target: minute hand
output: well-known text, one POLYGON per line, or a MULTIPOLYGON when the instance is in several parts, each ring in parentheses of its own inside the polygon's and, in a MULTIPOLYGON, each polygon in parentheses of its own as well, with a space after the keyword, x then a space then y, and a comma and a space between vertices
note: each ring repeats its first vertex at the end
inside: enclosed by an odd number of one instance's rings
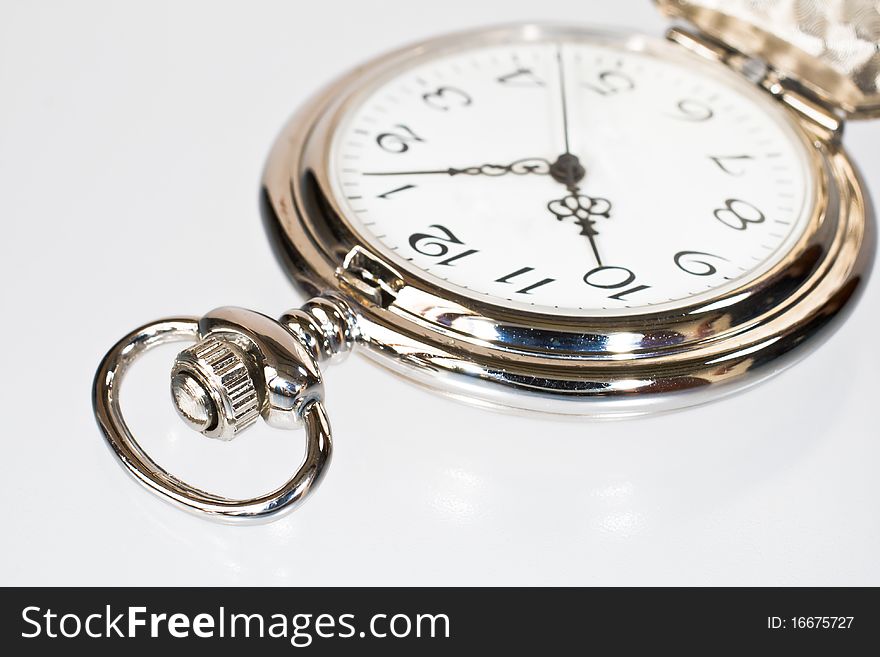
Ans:
POLYGON ((397 171, 383 172, 365 172, 361 175, 370 176, 432 175, 444 174, 451 176, 461 175, 497 177, 508 174, 517 175, 550 175, 551 163, 545 158, 524 158, 508 164, 500 164, 488 163, 476 166, 461 168, 450 167, 445 169, 397 171))

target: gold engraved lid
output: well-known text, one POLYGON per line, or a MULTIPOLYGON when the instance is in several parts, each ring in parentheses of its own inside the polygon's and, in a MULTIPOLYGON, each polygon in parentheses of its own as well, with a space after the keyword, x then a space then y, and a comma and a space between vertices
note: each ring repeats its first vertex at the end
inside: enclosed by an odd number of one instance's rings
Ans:
POLYGON ((762 59, 779 74, 797 82, 823 102, 842 111, 850 118, 862 119, 880 117, 880 1, 874 0, 656 0, 660 10, 671 17, 688 21, 706 35, 747 56, 762 59))

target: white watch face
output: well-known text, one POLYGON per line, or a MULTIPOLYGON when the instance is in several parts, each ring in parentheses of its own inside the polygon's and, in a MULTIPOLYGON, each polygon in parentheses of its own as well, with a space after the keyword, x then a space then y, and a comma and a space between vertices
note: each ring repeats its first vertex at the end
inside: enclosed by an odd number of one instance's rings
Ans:
POLYGON ((807 147, 773 99, 721 67, 696 61, 694 55, 673 56, 666 47, 651 53, 639 51, 640 39, 625 45, 572 37, 501 45, 472 45, 416 62, 368 89, 340 123, 331 147, 331 178, 341 208, 358 234, 398 264, 462 295, 509 307, 553 314, 630 314, 708 301, 764 273, 790 250, 809 222, 814 185, 808 164, 807 147))

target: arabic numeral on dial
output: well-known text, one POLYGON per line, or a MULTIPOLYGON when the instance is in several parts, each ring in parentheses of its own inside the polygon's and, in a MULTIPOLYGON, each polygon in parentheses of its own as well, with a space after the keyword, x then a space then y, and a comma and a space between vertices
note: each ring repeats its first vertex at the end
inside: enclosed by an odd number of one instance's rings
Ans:
POLYGON ((583 278, 584 282, 593 287, 602 289, 611 290, 622 288, 628 288, 608 296, 609 299, 622 300, 626 296, 651 287, 649 285, 641 284, 631 287, 627 287, 636 281, 636 275, 630 270, 624 267, 614 266, 599 266, 586 273, 583 278))
POLYGON ((471 105, 473 101, 470 95, 458 88, 446 86, 442 86, 431 92, 425 93, 422 97, 426 104, 435 109, 442 111, 447 111, 454 107, 463 107, 471 105))
POLYGON ((545 83, 539 78, 535 74, 531 69, 520 67, 512 73, 500 76, 496 79, 500 84, 511 86, 532 86, 543 87, 545 83))
POLYGON ((452 266, 452 263, 457 260, 461 259, 467 256, 475 254, 479 252, 477 249, 468 249, 450 257, 445 259, 437 264, 441 265, 452 266))
MULTIPOLYGON (((495 280, 495 282, 502 283, 511 283, 513 278, 519 277, 521 275, 534 271, 534 267, 524 267, 503 276, 495 280)), ((545 278, 543 279, 525 286, 515 292, 519 294, 528 294, 534 289, 553 282, 557 279, 549 278, 545 278)))
POLYGON ((725 156, 709 156, 709 158, 717 165, 720 170, 729 175, 736 176, 740 176, 744 175, 746 171, 744 167, 740 167, 728 166, 727 161, 745 161, 755 159, 750 155, 727 155, 725 156))
MULTIPOLYGON (((433 232, 415 233, 409 237, 409 244, 418 253, 431 257, 440 258, 448 255, 452 250, 451 246, 459 245, 464 246, 463 242, 448 229, 441 225, 432 225, 428 228, 435 229, 433 232)), ((454 254, 437 264, 451 266, 454 261, 479 252, 475 249, 469 249, 454 254)))
POLYGON ((707 121, 714 116, 714 112, 710 106, 700 101, 691 99, 683 99, 676 104, 677 114, 671 115, 677 118, 683 120, 695 122, 702 122, 707 121))
POLYGON ((695 251, 680 251, 674 255, 674 261, 677 267, 686 273, 696 276, 710 276, 717 273, 717 268, 711 263, 702 258, 713 258, 728 262, 726 258, 705 252, 695 251))
POLYGON ((612 266, 599 266, 589 271, 584 277, 583 281, 594 287, 604 289, 614 289, 627 286, 636 280, 636 276, 632 271, 624 267, 612 266))
POLYGON ((432 233, 415 233, 410 236, 409 241, 410 246, 416 251, 421 254, 432 257, 441 257, 447 254, 450 249, 450 244, 459 245, 465 244, 459 239, 448 229, 441 225, 432 225, 429 227, 436 230, 432 233))
POLYGON ((403 124, 398 124, 394 126, 395 130, 390 131, 379 134, 376 138, 377 143, 384 151, 391 153, 403 153, 409 150, 410 144, 418 142, 425 142, 424 138, 418 135, 410 128, 403 124))
POLYGON ((725 207, 716 209, 713 212, 716 219, 725 225, 733 229, 741 231, 745 230, 752 224, 757 224, 765 222, 765 215, 756 207, 750 203, 739 199, 725 199, 725 207))
POLYGON ((376 198, 387 200, 393 195, 400 192, 415 188, 416 186, 413 184, 406 184, 383 193, 376 196, 376 198))
POLYGON ((597 77, 597 84, 585 83, 584 87, 589 89, 603 96, 611 96, 625 91, 629 91, 635 88, 635 82, 628 76, 618 71, 609 70, 599 73, 597 77))

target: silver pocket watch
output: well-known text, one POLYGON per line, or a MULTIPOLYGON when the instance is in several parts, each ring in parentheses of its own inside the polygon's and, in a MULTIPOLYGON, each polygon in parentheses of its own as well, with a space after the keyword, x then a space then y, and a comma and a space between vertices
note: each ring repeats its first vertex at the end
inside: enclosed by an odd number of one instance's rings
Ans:
POLYGON ((295 508, 323 477, 333 445, 322 389, 322 366, 355 350, 416 383, 479 404, 557 414, 622 417, 688 406, 728 394, 777 372, 816 345, 845 314, 864 286, 874 251, 870 199, 840 141, 844 122, 880 116, 880 15, 874 2, 659 0, 659 8, 677 21, 665 40, 565 26, 517 25, 444 36, 404 48, 360 66, 319 93, 285 126, 269 157, 263 180, 263 212, 277 255, 298 288, 314 298, 277 319, 242 308, 218 308, 200 318, 178 317, 151 322, 121 339, 104 358, 95 377, 94 410, 114 454, 143 486, 183 508, 230 520, 264 518, 295 508), (124 423, 118 393, 126 369, 145 349, 173 340, 195 342, 177 355, 170 374, 174 407, 187 424, 208 437, 229 441, 261 417, 272 427, 306 429, 305 461, 283 487, 255 499, 234 500, 199 490, 164 470, 147 455, 124 423))

